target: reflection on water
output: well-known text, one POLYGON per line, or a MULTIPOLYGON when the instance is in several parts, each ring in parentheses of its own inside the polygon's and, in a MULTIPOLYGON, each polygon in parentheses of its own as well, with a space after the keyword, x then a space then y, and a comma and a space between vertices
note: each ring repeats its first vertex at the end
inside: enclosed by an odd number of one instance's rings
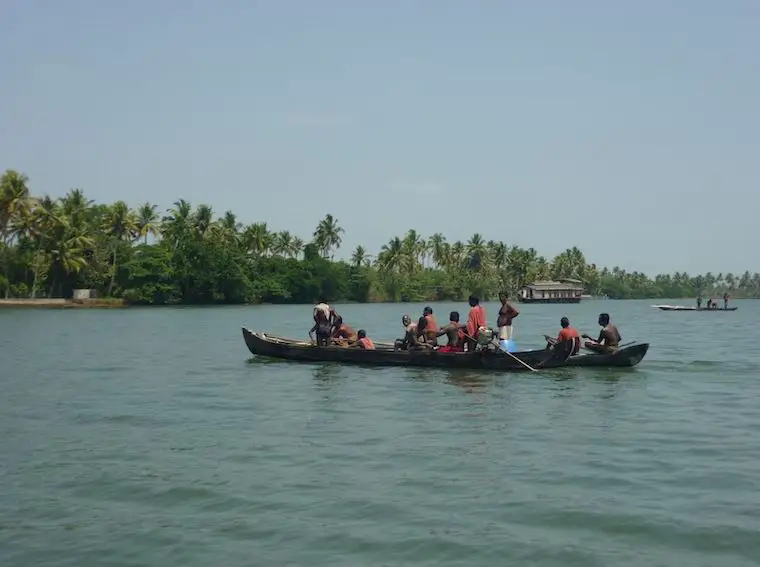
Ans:
POLYGON ((450 384, 456 386, 469 393, 482 392, 486 391, 488 386, 493 384, 493 378, 475 371, 459 370, 449 370, 442 372, 444 383, 450 384))
POLYGON ((325 383, 331 382, 340 377, 344 372, 344 368, 342 365, 335 363, 319 363, 321 364, 312 365, 312 376, 315 381, 325 383))

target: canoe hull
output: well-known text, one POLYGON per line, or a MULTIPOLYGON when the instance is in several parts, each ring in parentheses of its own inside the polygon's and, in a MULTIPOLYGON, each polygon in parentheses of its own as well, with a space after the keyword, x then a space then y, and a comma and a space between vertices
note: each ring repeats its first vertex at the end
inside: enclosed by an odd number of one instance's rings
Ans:
MULTIPOLYGON (((380 347, 376 350, 364 350, 333 346, 321 347, 280 337, 270 336, 243 328, 243 337, 250 352, 255 355, 307 363, 329 362, 373 366, 447 368, 497 370, 508 372, 519 372, 529 370, 515 358, 502 352, 444 353, 436 351, 395 351, 390 345, 380 347)), ((546 369, 568 367, 629 367, 637 365, 645 356, 650 346, 647 342, 623 348, 613 354, 586 354, 569 357, 557 352, 544 349, 511 353, 517 358, 536 369, 546 369)))
POLYGON ((691 306, 682 306, 660 305, 654 306, 664 311, 683 311, 716 312, 735 311, 739 308, 736 307, 720 308, 699 308, 691 306))

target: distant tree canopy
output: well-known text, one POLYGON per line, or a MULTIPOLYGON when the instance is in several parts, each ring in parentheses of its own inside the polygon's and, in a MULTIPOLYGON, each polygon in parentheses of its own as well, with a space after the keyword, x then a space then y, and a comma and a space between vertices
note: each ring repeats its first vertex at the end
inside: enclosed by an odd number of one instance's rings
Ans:
POLYGON ((344 230, 330 213, 319 222, 308 244, 287 230, 273 232, 264 221, 243 227, 231 211, 216 219, 210 206, 201 204, 194 208, 181 198, 162 217, 154 204, 145 203, 133 211, 123 200, 109 205, 93 203, 80 189, 72 189, 63 199, 31 196, 26 175, 7 169, 0 179, 0 295, 6 297, 69 297, 75 288, 96 288, 102 296, 120 297, 137 304, 282 303, 309 303, 322 294, 332 301, 462 300, 473 292, 488 300, 502 290, 515 291, 525 284, 540 279, 574 278, 583 281, 588 294, 622 298, 692 297, 700 293, 717 295, 727 291, 734 297, 760 297, 760 274, 657 275, 653 280, 638 272, 629 273, 615 266, 611 271, 588 263, 579 248, 570 248, 549 261, 531 248, 525 249, 473 235, 468 242, 449 243, 440 232, 426 239, 413 230, 390 240, 374 258, 361 246, 356 247, 349 261, 333 261, 333 253, 341 247, 344 230))

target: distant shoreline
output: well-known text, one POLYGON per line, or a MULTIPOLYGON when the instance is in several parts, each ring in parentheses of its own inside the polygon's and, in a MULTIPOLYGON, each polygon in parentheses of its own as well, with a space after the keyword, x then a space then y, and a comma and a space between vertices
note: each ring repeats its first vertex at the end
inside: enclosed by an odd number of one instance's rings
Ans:
POLYGON ((38 298, 36 299, 0 299, 0 308, 45 308, 49 309, 84 308, 124 308, 129 306, 123 299, 89 299, 79 300, 55 298, 38 298))
MULTIPOLYGON (((58 298, 17 299, 0 299, 0 308, 76 309, 110 309, 131 307, 135 308, 166 307, 200 307, 265 306, 312 305, 308 303, 269 303, 237 304, 215 303, 203 304, 181 304, 165 305, 131 304, 122 299, 114 298, 90 299, 77 300, 58 298)), ((404 302, 380 301, 370 301, 362 303, 353 301, 335 301, 334 303, 340 305, 383 304, 397 304, 401 305, 409 303, 457 303, 457 301, 448 300, 444 301, 426 301, 404 302)), ((581 303, 589 301, 653 301, 662 298, 617 299, 585 298, 581 303)), ((694 303, 693 298, 663 298, 667 299, 694 303)), ((735 299, 749 300, 759 298, 747 297, 735 299)))

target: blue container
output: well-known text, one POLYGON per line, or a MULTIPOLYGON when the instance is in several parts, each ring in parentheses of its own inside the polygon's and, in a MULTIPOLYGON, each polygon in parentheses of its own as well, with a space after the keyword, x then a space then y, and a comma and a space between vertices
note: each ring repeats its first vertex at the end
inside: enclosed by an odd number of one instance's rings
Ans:
POLYGON ((510 339, 508 340, 501 340, 499 343, 501 348, 506 351, 511 353, 512 352, 517 352, 518 350, 517 346, 514 340, 510 339))

